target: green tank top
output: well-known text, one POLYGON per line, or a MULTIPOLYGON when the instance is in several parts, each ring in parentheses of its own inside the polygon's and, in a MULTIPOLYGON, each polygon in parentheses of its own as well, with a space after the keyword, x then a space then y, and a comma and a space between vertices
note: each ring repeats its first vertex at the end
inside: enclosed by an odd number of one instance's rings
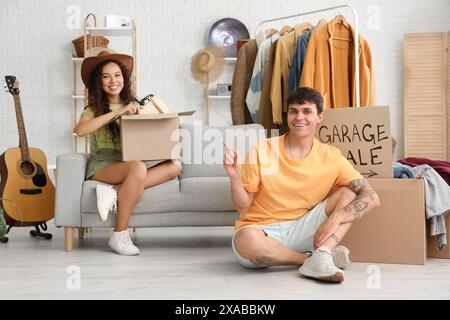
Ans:
MULTIPOLYGON (((106 125, 94 131, 94 133, 90 134, 90 149, 91 159, 87 165, 86 178, 92 176, 93 174, 107 165, 117 162, 122 161, 122 151, 120 139, 115 142, 111 131, 107 125, 106 125)), ((90 115, 91 119, 95 117, 92 108, 88 106, 85 109, 82 114, 90 115)), ((124 104, 110 104, 110 110, 113 111, 120 109, 124 104)))

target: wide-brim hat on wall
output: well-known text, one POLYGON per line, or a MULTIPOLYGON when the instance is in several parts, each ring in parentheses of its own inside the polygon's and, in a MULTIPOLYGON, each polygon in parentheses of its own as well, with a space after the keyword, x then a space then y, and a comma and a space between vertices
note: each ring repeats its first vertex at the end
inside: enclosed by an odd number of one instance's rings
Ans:
POLYGON ((98 64, 104 61, 113 61, 121 64, 131 73, 133 70, 133 57, 129 56, 129 55, 117 53, 110 49, 98 47, 95 47, 88 50, 87 55, 88 57, 84 59, 81 68, 81 76, 86 88, 89 84, 90 79, 92 75, 92 72, 98 64))
POLYGON ((203 83, 209 82, 214 80, 218 78, 222 72, 224 67, 224 53, 222 49, 216 48, 208 47, 197 52, 193 57, 191 63, 191 69, 192 75, 194 79, 203 83))

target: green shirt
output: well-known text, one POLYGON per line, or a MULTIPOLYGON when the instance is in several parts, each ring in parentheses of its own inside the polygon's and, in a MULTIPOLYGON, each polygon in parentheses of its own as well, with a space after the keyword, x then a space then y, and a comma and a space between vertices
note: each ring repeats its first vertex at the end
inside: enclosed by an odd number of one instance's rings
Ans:
MULTIPOLYGON (((114 142, 111 130, 109 128, 107 124, 90 135, 90 147, 91 159, 88 163, 86 171, 86 178, 88 178, 96 172, 110 164, 122 161, 122 151, 120 139, 115 139, 119 141, 114 142)), ((96 117, 91 107, 87 106, 81 115, 87 114, 92 118, 96 117)), ((113 111, 120 109, 124 104, 110 104, 110 110, 113 111)))

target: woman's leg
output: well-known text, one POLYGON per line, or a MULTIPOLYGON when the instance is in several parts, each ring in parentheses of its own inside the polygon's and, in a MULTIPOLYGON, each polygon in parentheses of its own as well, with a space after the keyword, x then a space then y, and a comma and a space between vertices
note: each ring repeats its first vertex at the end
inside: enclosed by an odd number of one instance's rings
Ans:
POLYGON ((151 168, 147 169, 144 163, 138 160, 123 162, 110 165, 104 168, 93 175, 90 179, 114 185, 114 189, 118 192, 118 216, 115 231, 122 231, 126 229, 128 225, 129 218, 134 207, 142 196, 143 190, 170 180, 179 175, 181 171, 181 162, 174 160, 167 160, 151 168))
POLYGON ((145 179, 144 185, 144 189, 146 189, 159 184, 163 183, 172 179, 176 177, 180 174, 182 167, 180 162, 176 160, 167 160, 151 168, 147 169, 147 173, 145 179))
POLYGON ((144 190, 144 184, 146 179, 147 171, 145 164, 141 161, 137 160, 117 163, 108 166, 95 173, 90 179, 114 185, 114 189, 118 192, 118 202, 116 226, 114 231, 118 232, 128 229, 128 222, 133 209, 139 200, 144 190))

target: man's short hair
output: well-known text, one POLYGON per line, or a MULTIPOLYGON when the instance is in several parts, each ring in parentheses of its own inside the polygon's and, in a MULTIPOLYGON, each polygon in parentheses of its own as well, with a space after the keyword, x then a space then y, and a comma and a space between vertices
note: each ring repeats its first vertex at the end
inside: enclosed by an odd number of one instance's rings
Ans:
POLYGON ((299 87, 291 92, 287 100, 288 106, 296 104, 302 105, 307 102, 315 104, 317 109, 318 114, 321 114, 323 110, 323 98, 321 94, 313 88, 305 87, 299 87))

